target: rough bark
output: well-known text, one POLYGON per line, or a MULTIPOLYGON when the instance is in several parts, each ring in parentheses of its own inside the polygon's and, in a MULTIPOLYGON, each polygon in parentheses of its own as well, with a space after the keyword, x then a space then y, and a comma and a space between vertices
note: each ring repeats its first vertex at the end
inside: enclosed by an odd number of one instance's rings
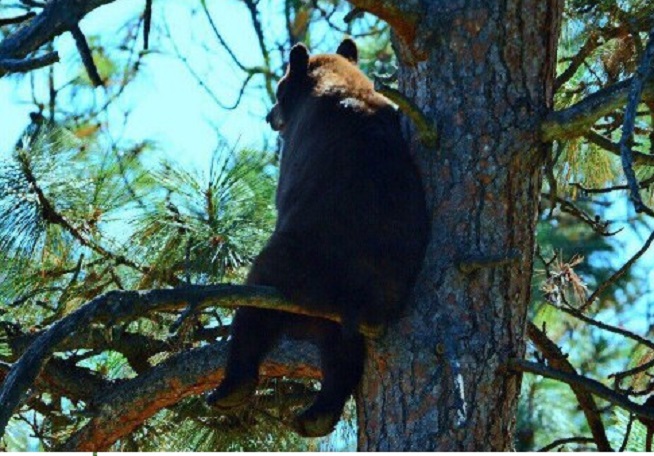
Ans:
MULTIPOLYGON (((529 301, 535 228, 543 162, 550 148, 541 142, 539 125, 552 106, 555 54, 562 3, 557 0, 507 0, 494 2, 473 1, 455 5, 430 1, 422 16, 418 37, 427 53, 425 61, 401 60, 399 72, 399 89, 432 119, 438 130, 439 143, 435 149, 426 149, 406 122, 425 185, 432 222, 431 239, 424 266, 406 316, 394 326, 383 340, 370 342, 367 368, 358 399, 359 449, 370 451, 511 450, 515 415, 521 377, 506 370, 507 359, 524 355, 526 310, 529 301)), ((409 54, 398 39, 400 57, 409 54)))

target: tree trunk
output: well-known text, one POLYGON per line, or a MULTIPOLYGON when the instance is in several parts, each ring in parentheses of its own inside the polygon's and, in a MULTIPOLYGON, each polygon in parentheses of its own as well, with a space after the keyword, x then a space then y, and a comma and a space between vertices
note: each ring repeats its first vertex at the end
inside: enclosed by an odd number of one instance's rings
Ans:
POLYGON ((529 301, 542 166, 551 148, 540 141, 539 126, 544 115, 552 108, 552 91, 562 2, 557 0, 491 1, 476 0, 468 2, 428 2, 412 43, 396 40, 400 57, 399 88, 437 127, 438 143, 434 149, 421 145, 407 120, 407 130, 424 181, 431 218, 431 239, 423 268, 405 318, 391 327, 383 340, 370 342, 366 372, 358 398, 359 449, 369 451, 400 450, 408 451, 489 450, 511 450, 521 376, 505 369, 507 359, 524 356, 526 315, 529 301), (420 55, 420 61, 412 61, 411 55, 420 55))

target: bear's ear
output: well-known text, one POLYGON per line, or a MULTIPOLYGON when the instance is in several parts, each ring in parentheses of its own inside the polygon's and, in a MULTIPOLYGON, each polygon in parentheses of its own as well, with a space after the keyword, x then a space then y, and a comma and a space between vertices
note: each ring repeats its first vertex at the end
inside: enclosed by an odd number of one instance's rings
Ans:
POLYGON ((308 50, 304 44, 298 42, 291 50, 289 60, 289 72, 296 74, 306 74, 308 70, 309 55, 308 50))
POLYGON ((337 49, 336 53, 344 57, 356 65, 358 62, 358 50, 355 42, 349 38, 345 38, 340 44, 337 49))

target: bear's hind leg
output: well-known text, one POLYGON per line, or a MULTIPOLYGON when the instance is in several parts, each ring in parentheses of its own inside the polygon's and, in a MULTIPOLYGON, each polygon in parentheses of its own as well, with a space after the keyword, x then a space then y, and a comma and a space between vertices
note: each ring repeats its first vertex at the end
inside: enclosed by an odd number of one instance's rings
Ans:
POLYGON ((326 321, 325 329, 318 341, 320 349, 323 379, 321 389, 314 403, 307 409, 295 418, 294 427, 299 434, 308 437, 317 437, 326 435, 332 432, 342 413, 344 405, 359 383, 363 372, 365 356, 365 340, 360 334, 349 334, 345 336, 340 325, 326 321))
POLYGON ((241 308, 237 311, 232 324, 232 330, 228 358, 223 381, 207 398, 207 403, 217 408, 227 410, 243 405, 254 394, 258 381, 258 372, 260 363, 277 341, 283 329, 284 316, 281 312, 254 308, 241 308))

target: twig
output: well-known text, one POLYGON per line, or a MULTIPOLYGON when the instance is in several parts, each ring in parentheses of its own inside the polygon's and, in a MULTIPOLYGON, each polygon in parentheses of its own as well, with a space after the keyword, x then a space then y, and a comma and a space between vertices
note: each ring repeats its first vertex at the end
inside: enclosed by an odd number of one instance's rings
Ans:
POLYGON ((542 364, 519 359, 510 359, 506 365, 510 369, 519 372, 526 372, 535 374, 571 385, 573 384, 607 401, 632 413, 639 417, 643 417, 647 419, 654 419, 654 407, 650 407, 634 403, 625 396, 614 391, 595 380, 586 377, 557 370, 546 366, 542 364))
POLYGON ((145 0, 145 7, 143 16, 144 18, 144 27, 143 32, 144 46, 144 50, 149 50, 149 40, 151 27, 152 11, 152 0, 145 0))
MULTIPOLYGON (((585 187, 581 184, 577 182, 574 182, 569 184, 577 188, 583 192, 590 194, 596 194, 609 193, 614 191, 623 190, 627 190, 629 189, 628 185, 619 185, 603 188, 594 189, 585 187)), ((640 182, 639 186, 641 189, 646 188, 653 184, 654 184, 654 176, 652 176, 640 182)))
POLYGON ((654 57, 654 28, 649 35, 649 40, 645 50, 644 55, 636 73, 632 79, 629 92, 628 103, 625 109, 624 120, 622 128, 622 135, 620 141, 620 150, 622 165, 630 190, 631 196, 637 213, 646 213, 651 216, 654 216, 654 211, 644 204, 640 195, 638 184, 633 167, 633 155, 631 145, 633 137, 637 107, 641 99, 644 83, 649 77, 654 57))
POLYGON ((42 56, 31 58, 22 59, 4 58, 0 58, 0 71, 7 72, 26 72, 53 64, 59 61, 59 57, 57 52, 51 52, 42 56))
POLYGON ((635 419, 635 415, 634 414, 630 414, 624 438, 619 450, 617 451, 622 452, 624 452, 627 446, 631 432, 633 423, 635 419))
POLYGON ((78 24, 74 24, 70 29, 71 33, 73 36, 79 53, 89 78, 95 87, 105 86, 99 74, 86 39, 78 24))
MULTIPOLYGON (((585 389, 571 384, 570 386, 585 416, 592 434, 595 443, 599 451, 604 451, 608 452, 613 451, 607 437, 604 425, 601 419, 597 405, 591 394, 585 389)), ((543 355, 547 358, 549 365, 563 372, 567 372, 573 374, 577 374, 577 372, 557 345, 547 337, 545 333, 537 328, 533 323, 528 322, 527 329, 527 335, 532 341, 543 355)))
POLYGON ((566 438, 558 439, 553 442, 538 450, 538 452, 547 452, 559 446, 564 445, 570 443, 592 443, 595 441, 591 438, 583 437, 572 437, 566 438))
POLYGON ((609 375, 608 378, 615 378, 615 388, 618 389, 620 388, 620 384, 623 379, 627 377, 635 375, 639 373, 647 370, 654 367, 654 358, 652 360, 628 370, 621 372, 614 373, 609 375))
POLYGON ((620 279, 631 267, 649 248, 654 239, 654 230, 650 235, 641 249, 637 252, 615 273, 608 279, 599 286, 579 309, 580 313, 585 311, 602 293, 620 279))

